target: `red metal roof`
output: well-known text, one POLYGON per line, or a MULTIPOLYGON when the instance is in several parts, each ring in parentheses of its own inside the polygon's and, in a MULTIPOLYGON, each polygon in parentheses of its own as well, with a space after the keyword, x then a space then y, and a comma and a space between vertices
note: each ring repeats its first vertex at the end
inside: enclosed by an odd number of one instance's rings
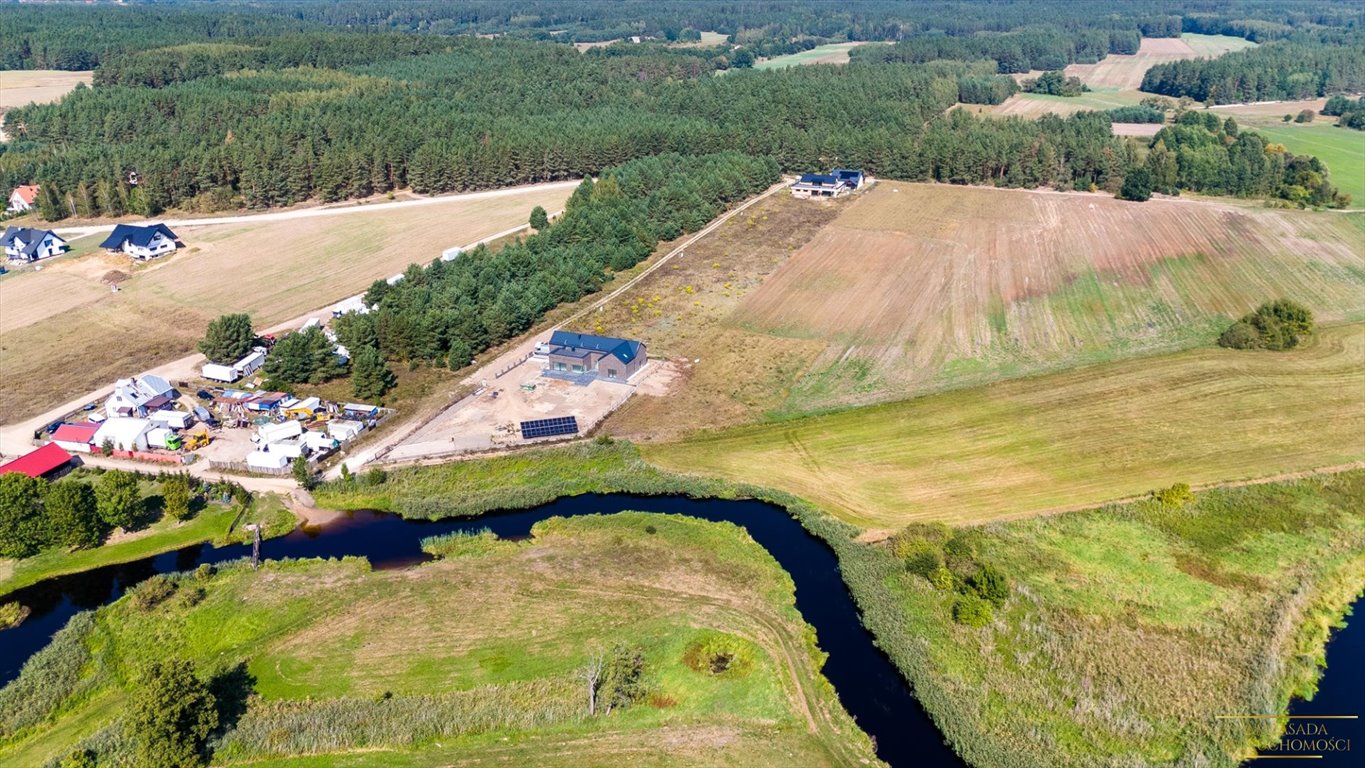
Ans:
POLYGON ((72 459, 72 455, 54 443, 49 443, 0 467, 0 475, 15 472, 19 472, 35 478, 40 477, 70 463, 72 459))
POLYGON ((36 201, 40 188, 38 185, 21 185, 14 190, 26 204, 31 205, 36 201))
POLYGON ((51 439, 55 441, 78 443, 90 443, 99 428, 99 424, 80 423, 82 424, 63 424, 52 434, 51 439))

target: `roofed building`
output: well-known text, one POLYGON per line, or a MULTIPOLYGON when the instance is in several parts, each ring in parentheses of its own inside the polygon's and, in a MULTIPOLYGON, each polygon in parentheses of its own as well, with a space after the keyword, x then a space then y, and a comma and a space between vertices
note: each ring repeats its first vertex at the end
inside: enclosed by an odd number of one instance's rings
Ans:
POLYGON ((35 478, 44 477, 52 480, 64 473, 72 464, 73 456, 57 444, 50 442, 12 461, 0 466, 0 475, 16 472, 35 478))
POLYGON ((646 345, 640 341, 576 333, 559 330, 552 333, 546 357, 548 361, 543 373, 556 378, 565 378, 587 383, 595 379, 625 382, 647 364, 646 345))
POLYGON ((6 229, 0 238, 6 257, 12 261, 29 262, 58 255, 68 250, 67 242, 50 230, 15 227, 11 226, 6 229))
POLYGON ((174 251, 180 245, 174 232, 163 224, 158 223, 144 226, 120 224, 115 226, 113 232, 101 243, 101 247, 111 251, 124 253, 134 258, 144 260, 158 257, 174 251))
POLYGON ((859 188, 863 185, 865 178, 862 170, 836 169, 827 174, 804 174, 790 186, 793 196, 800 198, 821 198, 836 197, 859 188))
POLYGON ((33 209, 36 205, 38 195, 41 187, 37 185, 22 185, 13 189, 9 197, 6 212, 11 213, 21 213, 33 209))

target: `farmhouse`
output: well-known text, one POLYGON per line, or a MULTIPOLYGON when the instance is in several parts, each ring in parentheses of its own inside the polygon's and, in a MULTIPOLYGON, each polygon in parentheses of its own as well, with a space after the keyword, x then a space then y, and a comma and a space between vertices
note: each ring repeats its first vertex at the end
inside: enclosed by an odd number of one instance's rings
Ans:
POLYGON ((626 381, 646 365, 647 359, 645 344, 640 341, 575 333, 557 329, 551 336, 544 374, 553 378, 562 378, 585 384, 593 380, 626 381))
POLYGON ((6 211, 8 213, 20 213, 30 210, 35 207, 40 188, 38 185, 22 185, 14 189, 10 194, 6 211))
POLYGON ((110 417, 120 417, 145 416, 166 406, 174 401, 176 393, 167 380, 159 376, 147 375, 141 378, 121 379, 115 383, 114 391, 105 403, 105 414, 110 417))
POLYGON ((0 475, 16 472, 35 478, 45 477, 51 479, 61 474, 71 466, 73 456, 56 443, 48 443, 12 461, 0 466, 0 475))
POLYGON ((162 223, 142 226, 118 224, 110 235, 101 243, 101 247, 110 251, 123 253, 137 259, 144 260, 158 257, 174 251, 179 245, 177 236, 162 223))
POLYGON ((68 249, 67 242, 50 230, 42 230, 30 228, 8 227, 0 238, 7 258, 13 261, 30 262, 61 254, 68 249))
POLYGON ((92 453, 94 445, 94 437, 99 428, 99 424, 89 423, 63 424, 51 435, 52 442, 69 452, 92 453))
POLYGON ((803 198, 819 198, 836 197, 861 187, 864 182, 864 176, 861 170, 836 169, 827 174, 804 174, 790 186, 794 197, 803 198))

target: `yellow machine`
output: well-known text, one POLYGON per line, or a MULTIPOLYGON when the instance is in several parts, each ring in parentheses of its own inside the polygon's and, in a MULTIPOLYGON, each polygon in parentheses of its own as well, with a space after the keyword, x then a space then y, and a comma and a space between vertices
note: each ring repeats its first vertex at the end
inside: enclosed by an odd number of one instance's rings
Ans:
POLYGON ((194 431, 183 434, 183 446, 184 450, 191 451, 200 449, 209 445, 211 441, 210 435, 205 431, 194 431))

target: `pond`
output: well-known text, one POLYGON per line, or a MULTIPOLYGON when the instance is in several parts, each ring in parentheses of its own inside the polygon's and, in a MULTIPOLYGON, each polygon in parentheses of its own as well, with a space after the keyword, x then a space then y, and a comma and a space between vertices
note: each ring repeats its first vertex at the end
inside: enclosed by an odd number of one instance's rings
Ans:
MULTIPOLYGON (((378 512, 354 512, 320 529, 298 529, 284 537, 262 542, 262 557, 285 558, 364 556, 378 569, 404 567, 430 559, 420 550, 420 538, 443 533, 489 529, 502 538, 526 538, 535 523, 550 518, 630 510, 684 515, 740 525, 788 571, 795 585, 796 607, 817 633, 820 647, 829 655, 823 671, 847 710, 876 742, 878 755, 891 765, 931 768, 965 765, 949 748, 890 660, 877 648, 861 621, 841 576, 835 554, 780 507, 757 501, 697 500, 684 497, 591 494, 564 498, 535 508, 441 521, 413 521, 378 512)), ((6 596, 32 608, 30 617, 18 628, 0 632, 0 686, 16 677, 23 663, 76 613, 112 602, 128 587, 154 574, 191 569, 202 563, 218 563, 250 556, 250 547, 237 545, 220 548, 200 545, 142 560, 52 579, 6 596)))

